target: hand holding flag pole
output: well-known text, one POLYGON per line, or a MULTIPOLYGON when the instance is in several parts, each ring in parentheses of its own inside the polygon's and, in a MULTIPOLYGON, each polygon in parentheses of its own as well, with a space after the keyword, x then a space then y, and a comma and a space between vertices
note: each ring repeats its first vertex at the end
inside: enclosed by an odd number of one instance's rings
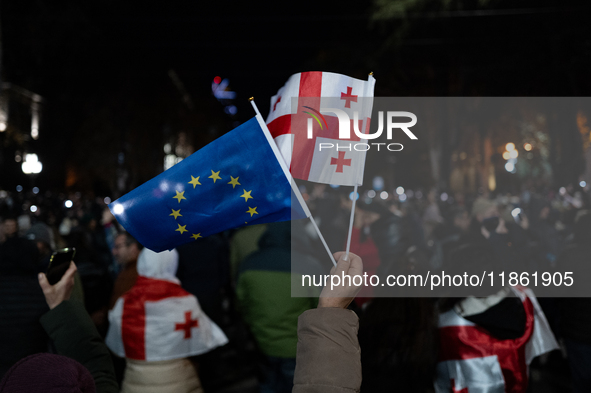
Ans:
MULTIPOLYGON (((316 223, 310 212, 309 218, 311 222, 327 252, 332 262, 336 268, 337 264, 332 253, 329 248, 316 223)), ((254 101, 254 97, 250 97, 249 100, 253 108, 257 115, 261 115, 254 101)), ((267 134, 270 139, 271 135, 265 124, 263 131, 267 134)), ((293 187, 293 192, 299 193, 298 187, 293 187)), ((347 257, 348 255, 348 248, 347 250, 347 257)), ((290 180, 293 181, 293 179, 290 180)))

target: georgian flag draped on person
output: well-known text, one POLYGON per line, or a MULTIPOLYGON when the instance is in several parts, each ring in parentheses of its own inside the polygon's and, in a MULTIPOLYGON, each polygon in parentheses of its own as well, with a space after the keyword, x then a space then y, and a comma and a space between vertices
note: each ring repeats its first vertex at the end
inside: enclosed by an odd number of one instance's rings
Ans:
POLYGON ((183 289, 175 275, 178 265, 178 254, 176 250, 156 253, 144 247, 139 256, 137 265, 138 277, 135 285, 119 299, 109 314, 110 327, 105 341, 108 347, 118 356, 136 360, 151 361, 178 359, 205 353, 228 342, 224 333, 201 309, 196 297, 183 289))
POLYGON ((492 336, 484 329, 462 317, 453 309, 440 315, 439 322, 439 331, 440 349, 435 386, 436 393, 503 393, 507 392, 518 393, 525 393, 527 389, 528 375, 528 366, 535 357, 559 348, 543 312, 531 290, 524 287, 511 287, 512 291, 522 300, 526 316, 525 335, 516 339, 498 339, 492 336))
POLYGON ((353 146, 367 141, 356 136, 354 126, 364 135, 369 132, 374 93, 375 79, 370 75, 368 81, 360 80, 343 75, 326 72, 303 72, 291 76, 286 83, 271 100, 270 111, 266 121, 270 132, 290 169, 292 177, 314 182, 343 185, 362 185, 366 151, 362 146, 353 146), (350 139, 339 139, 339 119, 334 111, 324 110, 329 108, 338 110, 347 115, 350 120, 350 139), (308 138, 308 124, 312 125, 312 136, 308 138), (354 124, 355 112, 357 112, 358 124, 354 124), (297 104, 292 100, 297 97, 297 104), (328 149, 329 143, 334 146, 328 149))

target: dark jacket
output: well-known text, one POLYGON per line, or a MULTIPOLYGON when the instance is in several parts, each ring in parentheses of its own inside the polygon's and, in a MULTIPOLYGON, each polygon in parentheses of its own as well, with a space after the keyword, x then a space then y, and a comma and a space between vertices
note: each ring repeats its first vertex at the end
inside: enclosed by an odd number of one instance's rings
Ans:
POLYGON ((116 381, 115 374, 110 354, 105 344, 100 336, 88 314, 80 302, 72 301, 64 301, 41 317, 41 324, 53 342, 58 354, 74 359, 86 367, 94 378, 97 393, 116 393, 120 391, 116 381))
POLYGON ((37 248, 33 242, 22 238, 10 238, 0 246, 0 379, 13 364, 27 356, 48 350, 48 338, 39 322, 39 318, 48 310, 47 304, 37 279, 38 265, 37 266, 38 254, 37 248))

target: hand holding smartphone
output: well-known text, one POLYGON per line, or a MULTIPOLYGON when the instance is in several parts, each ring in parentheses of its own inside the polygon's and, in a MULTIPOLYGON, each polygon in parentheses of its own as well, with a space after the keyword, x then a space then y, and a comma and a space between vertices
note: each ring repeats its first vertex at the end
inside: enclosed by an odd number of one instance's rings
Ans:
POLYGON ((47 279, 50 285, 56 284, 63 276, 69 267, 70 263, 73 259, 75 255, 75 248, 64 248, 56 251, 52 254, 46 274, 47 279))

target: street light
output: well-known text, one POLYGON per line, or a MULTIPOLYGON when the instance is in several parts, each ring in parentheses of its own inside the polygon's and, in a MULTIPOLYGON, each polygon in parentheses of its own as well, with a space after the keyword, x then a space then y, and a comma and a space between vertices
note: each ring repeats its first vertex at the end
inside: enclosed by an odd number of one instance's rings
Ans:
POLYGON ((39 174, 42 170, 42 163, 38 160, 38 156, 35 154, 27 154, 26 153, 24 162, 22 164, 22 172, 28 175, 31 174, 39 174))

